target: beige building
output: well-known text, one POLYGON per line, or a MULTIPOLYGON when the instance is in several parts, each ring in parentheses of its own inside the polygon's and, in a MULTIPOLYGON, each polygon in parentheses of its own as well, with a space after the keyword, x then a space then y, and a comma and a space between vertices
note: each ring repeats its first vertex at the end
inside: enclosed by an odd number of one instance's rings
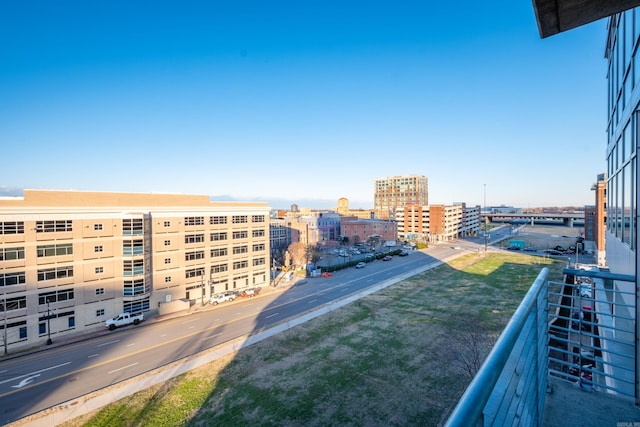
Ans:
POLYGON ((349 207, 349 200, 343 197, 338 199, 338 205, 336 210, 339 215, 344 216, 351 216, 356 217, 362 219, 371 219, 374 217, 373 210, 355 209, 351 210, 349 207))
POLYGON ((185 309, 194 304, 205 304, 213 293, 269 285, 269 210, 266 203, 247 203, 211 202, 207 195, 150 194, 25 190, 23 197, 0 197, 0 320, 0 341, 5 339, 10 350, 43 342, 50 336, 54 337, 102 327, 106 319, 123 312, 163 313, 185 309))
POLYGON ((413 205, 406 206, 401 210, 397 210, 395 219, 398 224, 398 238, 406 240, 423 239, 427 242, 441 242, 453 240, 462 237, 475 235, 480 230, 480 206, 468 207, 463 203, 451 205, 431 205, 427 206, 413 205))

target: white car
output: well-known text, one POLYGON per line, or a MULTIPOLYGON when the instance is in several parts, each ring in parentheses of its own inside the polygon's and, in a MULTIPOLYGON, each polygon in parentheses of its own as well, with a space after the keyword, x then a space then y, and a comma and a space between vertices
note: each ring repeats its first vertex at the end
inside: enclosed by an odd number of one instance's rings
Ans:
POLYGON ((363 268, 367 265, 363 262, 358 262, 355 266, 355 268, 359 269, 362 268, 363 268))
POLYGON ((229 295, 223 294, 215 294, 217 295, 213 295, 210 299, 210 304, 217 305, 217 304, 225 302, 230 301, 233 299, 229 295))

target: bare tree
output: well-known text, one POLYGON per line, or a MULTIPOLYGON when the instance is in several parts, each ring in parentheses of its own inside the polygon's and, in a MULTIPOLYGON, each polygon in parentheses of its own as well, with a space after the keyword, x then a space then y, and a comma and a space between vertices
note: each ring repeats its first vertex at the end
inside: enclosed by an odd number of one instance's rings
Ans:
POLYGON ((306 256, 307 252, 306 245, 300 242, 295 242, 290 244, 288 248, 288 252, 294 265, 299 266, 304 265, 306 261, 306 256))
POLYGON ((476 315, 469 315, 462 319, 458 318, 454 319, 449 319, 445 324, 445 337, 443 344, 440 348, 444 352, 443 356, 453 365, 458 367, 462 372, 470 378, 475 376, 497 339, 497 335, 490 330, 480 316, 476 315))

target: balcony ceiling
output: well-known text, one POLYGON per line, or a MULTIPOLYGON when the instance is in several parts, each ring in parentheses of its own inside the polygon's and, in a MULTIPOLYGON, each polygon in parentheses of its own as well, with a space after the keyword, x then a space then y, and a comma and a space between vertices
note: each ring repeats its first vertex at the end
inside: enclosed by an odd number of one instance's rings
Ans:
POLYGON ((533 5, 540 35, 542 39, 609 16, 640 5, 640 0, 533 0, 533 5))

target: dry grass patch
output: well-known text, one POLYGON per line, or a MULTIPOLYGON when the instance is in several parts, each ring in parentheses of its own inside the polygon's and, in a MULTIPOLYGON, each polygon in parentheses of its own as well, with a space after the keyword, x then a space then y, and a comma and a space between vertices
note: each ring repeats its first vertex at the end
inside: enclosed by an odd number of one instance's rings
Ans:
POLYGON ((542 267, 541 261, 551 268, 559 281, 562 265, 525 255, 505 253, 481 253, 467 255, 359 300, 347 306, 241 351, 227 364, 210 365, 179 377, 170 385, 139 394, 123 403, 114 404, 93 417, 83 418, 84 425, 188 425, 199 426, 222 425, 303 426, 350 425, 384 426, 405 425, 438 425, 443 421, 467 385, 473 372, 484 357, 542 267), (115 412, 125 422, 107 424, 100 420, 116 421, 115 412), (164 414, 153 418, 154 412, 164 414), (199 377, 203 383, 196 387, 199 377))

